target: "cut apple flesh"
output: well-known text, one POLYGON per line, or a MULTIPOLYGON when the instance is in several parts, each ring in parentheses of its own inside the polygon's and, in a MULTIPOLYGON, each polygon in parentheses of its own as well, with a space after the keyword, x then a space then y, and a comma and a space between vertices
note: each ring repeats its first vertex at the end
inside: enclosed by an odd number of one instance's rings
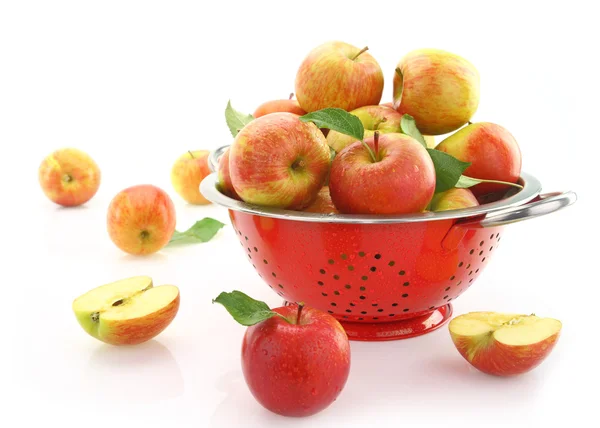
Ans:
POLYGON ((118 281, 95 288, 77 298, 73 303, 73 310, 80 324, 90 335, 108 343, 118 344, 127 343, 139 343, 157 334, 173 319, 178 308, 179 298, 179 289, 175 286, 165 284, 154 288, 151 278, 146 276, 138 276, 118 281))
POLYGON ((562 325, 560 321, 550 318, 541 318, 534 315, 513 314, 509 314, 489 312, 472 312, 455 318, 450 323, 449 328, 452 334, 463 337, 470 337, 486 335, 507 346, 520 346, 532 344, 540 342, 560 332, 562 325))

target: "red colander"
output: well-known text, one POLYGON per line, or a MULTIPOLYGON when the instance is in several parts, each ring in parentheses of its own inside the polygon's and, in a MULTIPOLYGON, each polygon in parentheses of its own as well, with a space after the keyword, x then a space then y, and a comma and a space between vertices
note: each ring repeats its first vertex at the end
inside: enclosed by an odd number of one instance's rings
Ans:
MULTIPOLYGON (((339 320, 352 340, 372 341, 401 339, 421 335, 441 327, 452 316, 451 302, 471 287, 490 261, 500 242, 506 224, 552 213, 575 202, 577 196, 572 192, 541 194, 541 184, 536 178, 525 173, 520 176, 523 189, 507 194, 503 199, 467 209, 394 216, 327 215, 258 207, 227 197, 217 189, 218 177, 213 173, 202 181, 201 192, 209 200, 228 209, 230 218, 246 258, 269 287, 286 301, 300 302, 329 313, 339 320)), ((211 167, 214 171, 216 161, 225 148, 221 148, 211 154, 211 167)))

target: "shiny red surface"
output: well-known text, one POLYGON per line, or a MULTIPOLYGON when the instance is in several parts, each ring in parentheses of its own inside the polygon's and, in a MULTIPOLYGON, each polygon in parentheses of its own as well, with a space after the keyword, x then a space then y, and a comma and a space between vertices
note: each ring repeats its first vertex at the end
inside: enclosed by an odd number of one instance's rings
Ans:
POLYGON ((430 331, 444 323, 448 317, 443 310, 438 311, 444 319, 434 323, 428 328, 418 327, 424 317, 436 317, 434 311, 445 306, 468 289, 482 272, 498 245, 503 227, 487 228, 469 228, 454 226, 455 220, 445 220, 410 223, 384 224, 355 224, 317 223, 278 219, 231 211, 230 217, 246 256, 266 283, 286 301, 300 302, 333 315, 345 325, 352 340, 383 340, 377 330, 385 332, 386 328, 397 333, 387 335, 388 339, 410 337, 430 331), (398 326, 376 326, 385 323, 410 320, 414 323, 409 332, 398 326), (358 328, 355 335, 350 334, 355 323, 364 323, 365 327, 358 328))

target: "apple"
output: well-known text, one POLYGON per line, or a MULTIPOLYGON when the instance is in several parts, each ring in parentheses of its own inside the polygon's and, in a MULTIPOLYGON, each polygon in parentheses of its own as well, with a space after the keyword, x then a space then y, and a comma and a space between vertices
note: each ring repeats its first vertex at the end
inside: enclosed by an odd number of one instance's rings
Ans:
POLYGON ((248 123, 237 135, 230 149, 229 160, 229 171, 233 188, 243 201, 257 205, 297 210, 301 210, 313 202, 326 179, 329 171, 331 153, 325 138, 317 126, 311 122, 302 122, 299 116, 286 112, 278 112, 263 116, 248 123))
POLYGON ((287 112, 299 115, 300 116, 307 114, 300 106, 297 100, 292 99, 293 95, 291 93, 289 99, 284 99, 270 100, 265 102, 257 107, 253 114, 254 118, 258 118, 267 114, 278 112, 287 112))
POLYGON ((472 312, 455 317, 449 324, 449 329, 452 340, 458 351, 472 366, 485 373, 500 376, 511 376, 521 374, 529 371, 540 365, 552 351, 559 337, 562 326, 561 322, 555 319, 538 317, 534 315, 527 315, 491 312, 472 312))
POLYGON ((38 181, 45 195, 54 203, 67 207, 77 206, 86 203, 95 195, 99 188, 101 180, 101 173, 97 163, 86 153, 76 148, 63 148, 55 151, 43 159, 38 169, 38 181))
POLYGON ((393 98, 394 106, 399 113, 407 113, 414 117, 418 128, 423 135, 440 135, 455 131, 469 121, 475 113, 479 105, 480 91, 479 72, 470 62, 458 55, 438 49, 418 49, 409 53, 401 59, 397 66, 393 82, 393 98))
MULTIPOLYGON (((350 112, 354 116, 358 117, 363 125, 365 138, 373 136, 375 131, 379 131, 380 134, 389 133, 401 133, 401 128, 400 124, 402 116, 394 110, 380 105, 362 106, 350 112)), ((327 137, 327 141, 330 147, 338 153, 346 147, 356 141, 356 138, 331 130, 327 137)))
MULTIPOLYGON (((437 145, 436 149, 449 154, 462 161, 472 163, 464 172, 464 175, 479 179, 494 180, 512 183, 516 183, 520 177, 522 161, 520 148, 512 134, 502 126, 488 122, 472 123, 451 135, 437 145)), ((509 185, 496 183, 481 183, 470 188, 476 196, 509 189, 509 185)))
POLYGON ((113 345, 131 345, 146 342, 159 334, 170 324, 177 314, 180 303, 180 296, 179 289, 172 285, 164 285, 153 287, 152 279, 147 276, 134 276, 97 287, 76 298, 72 304, 72 309, 81 327, 91 336, 103 342, 113 345))
POLYGON ((229 167, 229 158, 230 148, 227 148, 219 160, 217 174, 219 189, 225 195, 235 199, 240 199, 232 184, 231 179, 229 167))
POLYGON ((424 137, 427 147, 428 148, 435 148, 436 145, 434 136, 424 135, 422 136, 424 137))
POLYGON ((361 142, 356 142, 345 148, 334 158, 331 169, 329 186, 332 200, 340 212, 348 214, 399 214, 421 212, 426 209, 434 194, 436 181, 435 169, 432 160, 425 148, 410 136, 398 133, 390 133, 379 136, 377 132, 373 137, 368 138, 361 142), (369 147, 370 151, 366 149, 365 145, 369 147), (374 159, 370 152, 374 153, 374 159))
POLYGON ((314 213, 331 214, 335 214, 339 213, 332 200, 330 195, 329 186, 323 186, 317 195, 316 199, 306 208, 302 211, 314 213))
POLYGON ((205 205, 211 203, 200 192, 199 187, 202 180, 210 174, 210 171, 207 160, 210 153, 208 150, 198 150, 196 151, 189 151, 178 158, 174 164, 171 171, 171 181, 175 190, 186 202, 196 205, 205 205))
POLYGON ((162 248, 168 243, 174 232, 176 223, 176 215, 174 205, 168 194, 161 189, 153 185, 136 185, 120 191, 109 204, 107 218, 107 227, 110 238, 117 247, 130 254, 139 255, 144 255, 156 252, 162 248))
POLYGON ((384 77, 380 65, 367 51, 367 47, 360 49, 350 44, 339 41, 331 41, 314 48, 305 58, 298 69, 295 81, 296 96, 302 109, 307 112, 311 112, 325 108, 339 108, 350 111, 362 106, 379 104, 384 86, 384 77))
POLYGON ((429 210, 435 212, 468 208, 478 206, 479 202, 470 190, 466 188, 453 188, 446 191, 435 194, 430 203, 429 210))

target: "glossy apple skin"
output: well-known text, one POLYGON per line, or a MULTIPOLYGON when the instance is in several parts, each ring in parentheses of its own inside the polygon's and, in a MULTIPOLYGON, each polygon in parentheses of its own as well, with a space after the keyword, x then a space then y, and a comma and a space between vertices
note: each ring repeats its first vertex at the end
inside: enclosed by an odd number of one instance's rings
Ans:
POLYGON ((379 104, 382 95, 384 84, 384 78, 380 65, 366 50, 355 59, 350 59, 359 53, 361 49, 340 41, 331 41, 323 44, 313 49, 305 58, 300 66, 296 76, 295 85, 296 96, 300 105, 305 111, 310 112, 329 107, 339 108, 350 111, 362 106, 379 104))
POLYGON ((143 255, 154 253, 164 247, 169 241, 175 229, 176 219, 175 207, 168 194, 158 187, 151 185, 136 185, 123 190, 114 197, 109 205, 107 217, 107 227, 110 238, 117 247, 130 254, 143 255))
POLYGON ((346 384, 350 369, 351 358, 349 341, 345 332, 337 320, 326 313, 310 308, 303 308, 300 323, 296 325, 297 305, 273 309, 295 323, 291 324, 277 315, 248 328, 244 336, 242 347, 242 366, 243 374, 250 390, 257 401, 268 410, 284 416, 303 417, 315 414, 325 409, 335 401, 346 384))
POLYGON ((175 190, 186 202, 196 205, 205 205, 211 203, 200 192, 199 187, 202 180, 210 174, 207 160, 210 153, 208 150, 196 150, 198 151, 188 152, 179 157, 174 164, 171 171, 171 181, 175 190))
MULTIPOLYGON (((514 137, 506 129, 499 125, 487 122, 481 122, 466 126, 437 144, 436 149, 447 153, 464 162, 471 162, 471 166, 466 169, 464 174, 473 178, 496 180, 507 182, 516 183, 520 177, 522 162, 520 147, 514 137)), ((495 183, 482 183, 470 188, 474 194, 478 196, 489 193, 508 190, 509 186, 495 183)))
POLYGON ((430 211, 436 212, 468 208, 478 206, 479 202, 470 190, 465 188, 453 188, 446 191, 435 194, 429 206, 430 211))
POLYGON ((315 123, 300 121, 299 117, 291 113, 272 113, 252 121, 239 132, 230 149, 229 169, 233 187, 243 201, 257 205, 300 210, 309 205, 315 198, 326 180, 330 164, 330 151, 325 138, 315 123))
POLYGON ((436 49, 420 49, 411 52, 401 59, 397 66, 402 71, 402 78, 394 72, 393 89, 393 100, 394 106, 399 113, 407 113, 414 117, 418 128, 422 134, 431 135, 439 135, 448 133, 456 130, 468 122, 476 112, 479 104, 480 92, 479 74, 476 68, 467 60, 452 53, 436 49))
POLYGON ((474 367, 483 372, 491 375, 500 376, 513 376, 525 373, 540 365, 552 351, 560 335, 560 333, 551 336, 535 344, 515 346, 506 345, 491 338, 472 336, 474 337, 463 337, 455 335, 451 333, 452 341, 461 355, 474 367), (486 345, 481 344, 488 341, 486 345))
POLYGON ((43 160, 38 169, 38 181, 45 195, 53 202, 61 206, 70 207, 81 205, 90 200, 98 191, 101 180, 101 173, 97 164, 86 152, 73 148, 67 148, 54 151, 43 160))
POLYGON ((241 199, 235 190, 231 181, 230 171, 229 166, 229 160, 230 148, 228 148, 223 154, 219 160, 217 173, 219 188, 221 192, 230 197, 238 200, 242 200, 241 199))
POLYGON ((262 104, 254 111, 253 116, 256 118, 263 116, 267 114, 278 112, 289 112, 301 116, 307 113, 299 105, 297 100, 289 99, 282 99, 280 100, 271 100, 266 102, 262 104))
MULTIPOLYGON (((364 106, 349 112, 359 118, 364 128, 364 139, 374 135, 375 130, 378 130, 380 134, 389 133, 401 133, 401 128, 400 124, 402 116, 394 110, 380 105, 374 105, 370 106, 364 106)), ((327 137, 327 141, 330 147, 338 153, 348 146, 356 141, 356 138, 331 130, 327 137)))
POLYGON ((306 212, 328 214, 335 214, 339 213, 332 200, 330 195, 329 186, 323 186, 319 192, 316 198, 308 207, 303 210, 306 212))
MULTIPOLYGON (((340 212, 350 214, 399 214, 421 212, 428 206, 434 193, 436 178, 433 162, 425 148, 413 138, 403 134, 390 133, 379 136, 380 161, 375 164, 361 142, 356 142, 342 150, 334 159, 331 170, 329 186, 332 200, 340 212)), ((373 137, 364 140, 374 152, 373 137)))

